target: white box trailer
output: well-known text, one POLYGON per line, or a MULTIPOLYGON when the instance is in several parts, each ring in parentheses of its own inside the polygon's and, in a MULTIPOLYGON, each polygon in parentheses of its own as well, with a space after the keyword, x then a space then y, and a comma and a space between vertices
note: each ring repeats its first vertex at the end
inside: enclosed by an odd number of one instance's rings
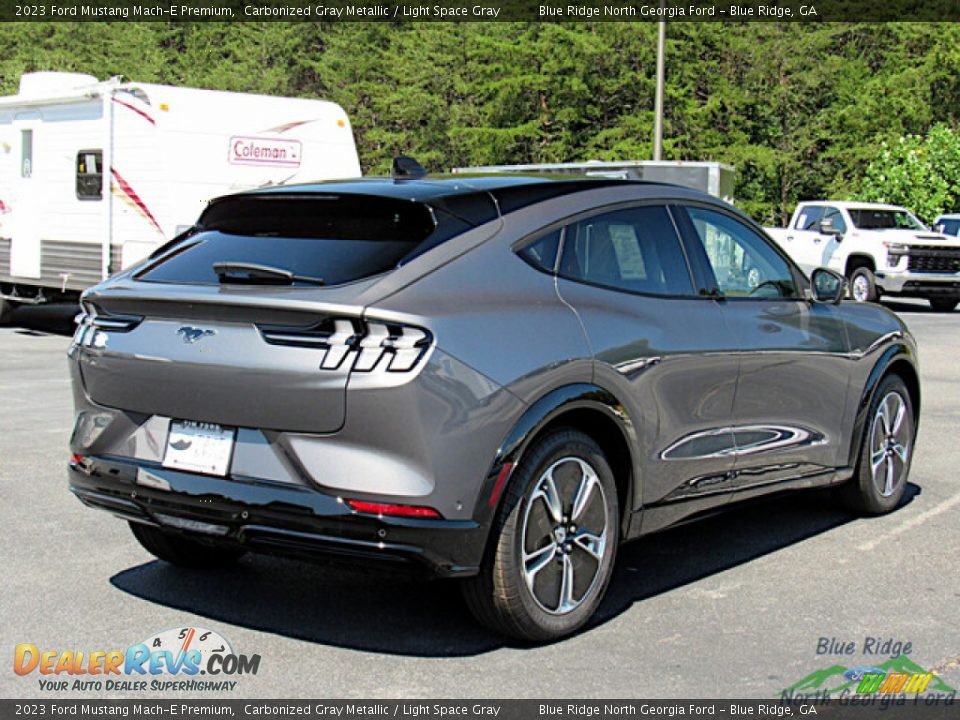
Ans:
POLYGON ((717 162, 703 161, 594 161, 581 162, 503 165, 452 168, 452 173, 482 173, 497 172, 562 174, 607 177, 669 183, 690 187, 706 192, 727 202, 734 203, 735 166, 717 162))
POLYGON ((349 118, 338 104, 312 99, 298 99, 109 80, 101 83, 91 75, 41 72, 22 75, 18 95, 0 97, 0 314, 5 301, 36 302, 75 294, 147 256, 151 251, 193 224, 211 197, 266 185, 360 176, 360 166, 349 118))

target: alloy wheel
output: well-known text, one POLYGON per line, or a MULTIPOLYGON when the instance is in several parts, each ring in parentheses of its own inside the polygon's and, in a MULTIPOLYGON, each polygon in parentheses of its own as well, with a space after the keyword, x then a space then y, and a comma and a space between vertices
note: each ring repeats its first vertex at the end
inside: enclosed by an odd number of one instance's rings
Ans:
POLYGON ((878 492, 885 498, 894 494, 905 477, 910 451, 909 423, 905 422, 907 414, 907 406, 902 396, 897 391, 891 391, 880 402, 874 417, 871 429, 870 452, 870 462, 871 476, 878 492))
POLYGON ((596 587, 608 541, 609 527, 605 494, 595 469, 582 458, 566 457, 553 463, 542 473, 531 494, 524 515, 522 531, 522 570, 527 587, 536 603, 548 613, 562 615, 571 612, 581 605, 596 587))
POLYGON ((858 275, 853 279, 852 286, 852 294, 854 299, 858 302, 866 302, 870 294, 870 290, 869 281, 867 277, 863 275, 858 275))

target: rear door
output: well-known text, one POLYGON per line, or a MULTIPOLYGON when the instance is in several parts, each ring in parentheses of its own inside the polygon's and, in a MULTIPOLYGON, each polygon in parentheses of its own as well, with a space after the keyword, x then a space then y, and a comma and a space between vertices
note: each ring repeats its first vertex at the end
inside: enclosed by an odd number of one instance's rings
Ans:
POLYGON ((732 415, 736 453, 734 486, 739 489, 775 483, 788 478, 816 474, 837 466, 846 424, 845 412, 849 378, 848 340, 845 327, 837 306, 812 303, 804 299, 799 276, 767 239, 735 215, 716 208, 689 206, 677 209, 691 253, 698 253, 712 272, 713 291, 721 298, 720 309, 740 351, 739 374, 732 415))
POLYGON ((639 438, 643 505, 710 495, 719 503, 726 502, 731 480, 733 437, 729 429, 737 374, 736 349, 719 308, 712 299, 696 293, 687 259, 670 214, 664 204, 623 207, 573 218, 564 228, 557 284, 559 295, 579 314, 596 360, 596 382, 621 398, 639 438))

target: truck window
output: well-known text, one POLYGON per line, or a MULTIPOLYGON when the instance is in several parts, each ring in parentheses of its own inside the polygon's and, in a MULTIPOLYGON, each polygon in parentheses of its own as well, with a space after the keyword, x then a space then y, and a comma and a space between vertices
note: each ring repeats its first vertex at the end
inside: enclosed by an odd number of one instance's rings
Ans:
POLYGON ((944 234, 956 236, 960 235, 960 219, 948 219, 944 220, 941 220, 940 225, 942 225, 944 234))
POLYGON ((76 196, 82 200, 102 200, 103 175, 102 166, 102 150, 96 149, 94 150, 82 150, 77 153, 76 164, 76 196))
POLYGON ((833 227, 841 233, 846 233, 847 229, 845 221, 841 212, 836 208, 832 207, 824 208, 823 220, 831 219, 833 223, 833 227))
POLYGON ((822 218, 824 209, 822 206, 806 206, 798 217, 794 225, 794 229, 799 230, 809 230, 818 231, 819 227, 819 223, 822 218))
POLYGON ((918 220, 905 210, 895 210, 864 208, 851 208, 849 212, 853 223, 857 228, 871 230, 896 229, 921 230, 926 229, 918 220))

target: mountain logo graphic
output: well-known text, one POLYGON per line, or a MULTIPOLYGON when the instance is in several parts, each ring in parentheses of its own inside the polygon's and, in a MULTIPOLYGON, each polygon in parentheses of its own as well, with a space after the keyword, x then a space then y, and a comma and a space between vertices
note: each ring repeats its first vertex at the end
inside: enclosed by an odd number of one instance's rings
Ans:
POLYGON ((781 697, 790 697, 796 694, 816 694, 822 697, 832 697, 845 691, 856 694, 914 693, 927 692, 956 693, 955 689, 947 684, 939 677, 921 667, 904 655, 899 655, 875 666, 858 666, 850 668, 837 664, 813 672, 782 691, 781 697))

